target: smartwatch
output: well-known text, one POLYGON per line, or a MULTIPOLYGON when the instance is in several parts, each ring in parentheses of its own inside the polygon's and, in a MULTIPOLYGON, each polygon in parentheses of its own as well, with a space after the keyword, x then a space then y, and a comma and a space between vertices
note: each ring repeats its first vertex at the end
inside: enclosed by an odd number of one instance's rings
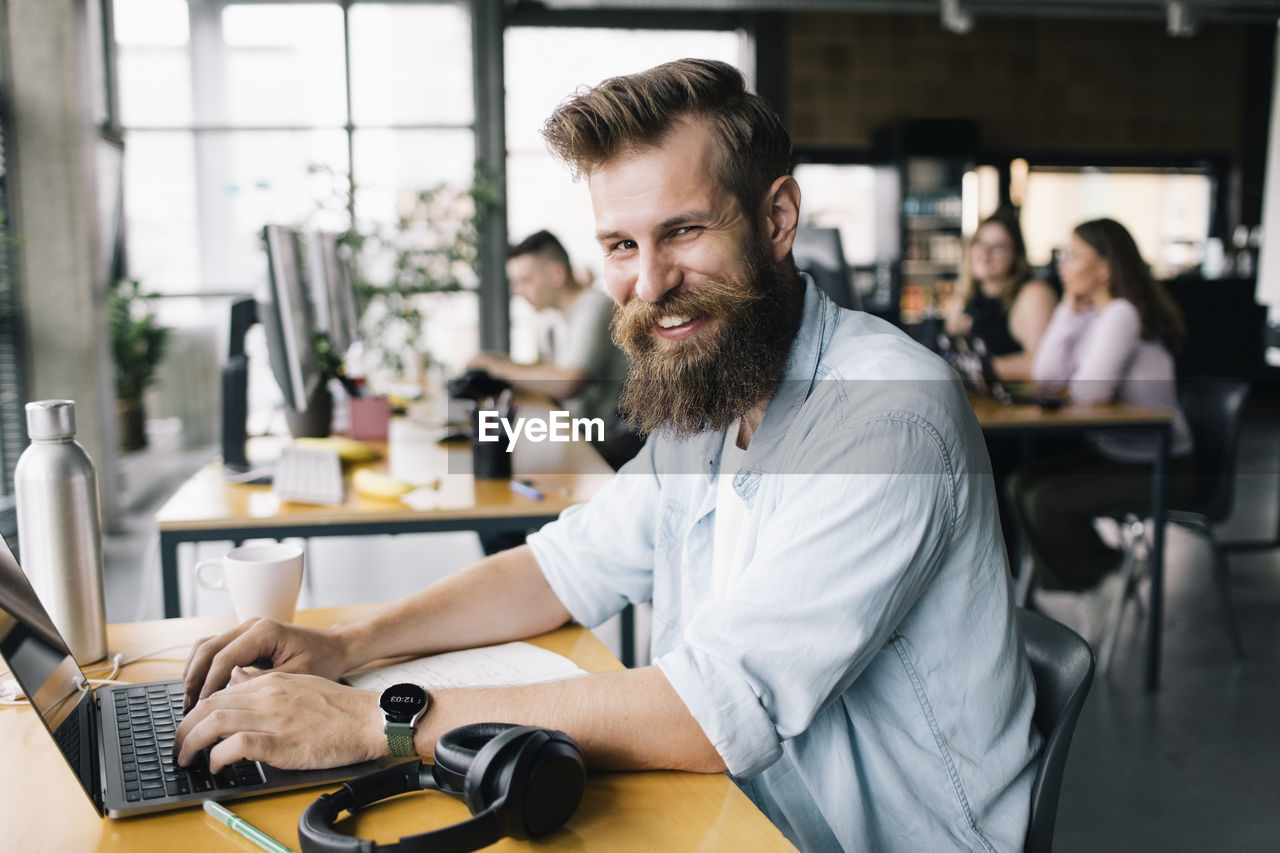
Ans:
POLYGON ((380 706, 385 716, 385 732, 391 756, 406 758, 418 757, 414 744, 414 726, 427 711, 429 704, 428 692, 419 685, 411 683, 399 683, 389 687, 382 692, 380 699, 380 706))

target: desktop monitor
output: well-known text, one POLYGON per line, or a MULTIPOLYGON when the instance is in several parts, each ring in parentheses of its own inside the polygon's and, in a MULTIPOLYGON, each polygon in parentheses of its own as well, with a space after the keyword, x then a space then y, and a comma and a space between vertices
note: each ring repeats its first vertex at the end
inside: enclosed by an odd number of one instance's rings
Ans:
POLYGON ((851 282, 843 251, 839 229, 804 226, 799 226, 793 246, 793 256, 798 269, 809 274, 814 280, 816 285, 840 307, 861 310, 860 299, 851 282))
POLYGON ((265 297, 258 304, 258 317, 266 332, 271 367, 289 408, 298 412, 306 411, 309 401, 322 382, 321 370, 314 346, 314 333, 317 328, 311 304, 301 272, 296 231, 285 226, 269 225, 263 229, 268 259, 268 285, 265 297))
POLYGON ((313 232, 307 236, 306 244, 307 262, 307 277, 314 309, 317 330, 327 334, 334 352, 343 356, 358 337, 358 311, 347 252, 335 233, 313 232))

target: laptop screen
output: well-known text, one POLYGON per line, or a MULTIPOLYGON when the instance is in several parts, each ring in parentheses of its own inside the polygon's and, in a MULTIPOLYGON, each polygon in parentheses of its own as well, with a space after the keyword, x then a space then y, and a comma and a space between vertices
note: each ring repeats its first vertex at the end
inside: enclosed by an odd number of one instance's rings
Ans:
POLYGON ((88 765, 80 759, 79 749, 97 750, 96 742, 79 743, 83 716, 90 713, 92 694, 86 679, 4 540, 0 537, 0 655, 56 742, 92 800, 97 799, 90 786, 96 781, 82 778, 82 769, 88 765))

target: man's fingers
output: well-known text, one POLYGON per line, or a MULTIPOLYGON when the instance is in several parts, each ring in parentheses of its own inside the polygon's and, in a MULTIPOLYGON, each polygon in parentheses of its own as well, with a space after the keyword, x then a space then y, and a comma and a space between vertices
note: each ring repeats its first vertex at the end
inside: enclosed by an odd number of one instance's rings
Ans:
POLYGON ((274 764, 280 759, 273 761, 270 752, 271 745, 274 739, 266 733, 250 731, 241 731, 226 738, 212 748, 209 753, 210 772, 217 773, 229 765, 241 759, 247 759, 274 764))
POLYGON ((230 680, 230 684, 234 685, 243 683, 262 673, 252 673, 239 666, 235 666, 231 671, 230 680))
POLYGON ((178 765, 187 766, 200 751, 212 746, 222 739, 231 737, 246 730, 253 730, 259 716, 257 712, 241 708, 229 708, 219 707, 208 710, 197 705, 197 711, 204 711, 197 717, 193 717, 189 727, 186 719, 178 731, 187 730, 177 736, 176 742, 181 745, 177 755, 178 765))
POLYGON ((270 623, 254 620, 241 626, 242 630, 212 656, 199 696, 200 701, 226 686, 230 680, 233 667, 246 666, 264 656, 270 656, 275 644, 264 635, 267 631, 270 623))
POLYGON ((215 655, 230 642, 248 630, 256 620, 250 620, 216 636, 203 638, 193 645, 186 664, 183 677, 184 711, 189 711, 198 699, 206 695, 202 689, 206 683, 210 665, 215 655))

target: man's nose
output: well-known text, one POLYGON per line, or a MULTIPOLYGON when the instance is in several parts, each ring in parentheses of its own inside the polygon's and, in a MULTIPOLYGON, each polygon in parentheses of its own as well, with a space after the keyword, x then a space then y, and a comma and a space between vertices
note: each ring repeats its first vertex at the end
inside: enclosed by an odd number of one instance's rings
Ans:
POLYGON ((652 304, 659 302, 665 294, 679 285, 681 280, 679 268, 665 252, 656 249, 641 252, 634 291, 634 296, 652 304))

